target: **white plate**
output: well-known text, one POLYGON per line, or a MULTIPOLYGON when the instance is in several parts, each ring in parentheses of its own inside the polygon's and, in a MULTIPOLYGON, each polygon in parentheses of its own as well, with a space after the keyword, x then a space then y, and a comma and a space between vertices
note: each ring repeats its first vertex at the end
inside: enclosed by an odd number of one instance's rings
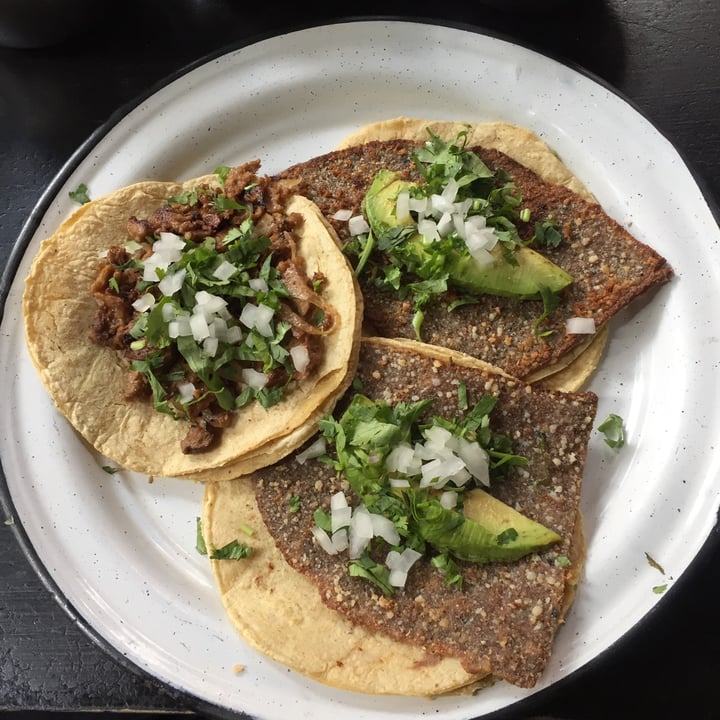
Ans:
POLYGON ((213 59, 167 84, 117 122, 96 144, 76 157, 31 239, 6 298, 0 350, 0 385, 7 395, 0 407, 0 432, 3 466, 16 517, 50 579, 93 632, 114 650, 169 685, 224 710, 243 711, 264 720, 301 719, 327 720, 430 717, 454 720, 480 716, 522 699, 583 667, 641 620, 661 598, 652 587, 677 581, 710 534, 717 513, 720 454, 711 452, 719 435, 720 315, 703 309, 720 307, 719 266, 711 255, 720 240, 719 230, 697 184, 672 145, 625 100, 586 75, 527 49, 473 32, 410 22, 368 21, 313 28, 266 40, 213 59), (595 194, 610 214, 666 256, 677 272, 672 282, 616 318, 607 353, 591 386, 599 395, 598 421, 612 411, 626 419, 629 444, 619 452, 609 449, 599 432, 591 439, 582 504, 589 548, 584 580, 541 684, 529 692, 501 683, 475 696, 432 700, 364 696, 332 691, 257 655, 238 638, 225 616, 206 560, 195 551, 195 521, 200 512, 201 486, 168 478, 153 483, 124 471, 111 477, 53 408, 25 351, 20 306, 23 279, 40 241, 74 208, 66 193, 84 182, 95 197, 141 178, 182 179, 212 171, 216 166, 260 158, 267 173, 331 149, 343 136, 364 123, 397 115, 507 121, 527 126, 544 138, 595 194), (645 559, 646 552, 665 568, 664 576, 645 559))

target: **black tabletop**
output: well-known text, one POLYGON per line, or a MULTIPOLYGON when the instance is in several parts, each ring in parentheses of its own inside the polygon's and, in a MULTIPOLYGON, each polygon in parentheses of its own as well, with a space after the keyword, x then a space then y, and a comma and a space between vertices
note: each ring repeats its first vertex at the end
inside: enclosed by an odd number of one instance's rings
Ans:
MULTIPOLYGON (((82 8, 65 29, 64 16, 53 18, 40 10, 22 32, 3 31, 0 16, 0 81, 0 179, 0 263, 5 267, 17 238, 46 187, 84 140, 139 96, 176 71, 205 56, 273 33, 336 18, 301 6, 280 9, 228 0, 176 0, 172 3, 129 1, 122 3, 74 3, 82 8)), ((677 147, 713 203, 720 197, 720 4, 713 0, 524 0, 479 0, 447 6, 425 3, 371 3, 343 6, 350 16, 418 17, 450 24, 462 23, 524 44, 590 73, 625 96, 677 147)), ((513 710, 506 717, 548 716, 575 720, 609 718, 715 718, 720 716, 720 625, 717 612, 720 580, 717 528, 687 574, 639 627, 592 664, 518 712, 513 710)), ((62 608, 33 570, 10 525, 0 523, 0 711, 136 711, 138 717, 202 716, 207 709, 134 669, 95 643, 77 620, 62 608)))

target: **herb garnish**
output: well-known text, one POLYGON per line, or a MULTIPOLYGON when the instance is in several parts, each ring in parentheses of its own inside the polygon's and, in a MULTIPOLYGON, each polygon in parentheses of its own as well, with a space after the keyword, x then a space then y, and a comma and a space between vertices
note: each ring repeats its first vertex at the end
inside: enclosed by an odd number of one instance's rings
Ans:
MULTIPOLYGON (((293 295, 285 283, 280 268, 291 264, 296 287, 305 271, 295 268, 290 240, 271 246, 271 239, 256 228, 248 205, 244 204, 248 187, 237 198, 224 195, 224 185, 231 168, 218 168, 220 187, 204 186, 167 199, 168 212, 183 212, 197 205, 198 212, 220 213, 218 236, 194 237, 167 232, 148 235, 142 243, 132 241, 112 249, 107 261, 112 263, 115 272, 106 280, 105 294, 120 296, 134 312, 123 347, 131 371, 144 375, 157 411, 209 427, 203 417, 231 412, 255 400, 266 409, 281 401, 290 385, 301 373, 297 351, 307 351, 308 333, 323 334, 334 320, 322 313, 300 319, 304 324, 303 334, 291 333, 293 295)), ((306 298, 312 312, 322 304, 315 283, 323 280, 319 277, 307 280, 306 298)), ((227 421, 213 419, 211 435, 216 435, 227 421)))
POLYGON ((521 298, 542 297, 545 310, 538 324, 558 305, 550 298, 572 281, 572 277, 545 258, 528 250, 533 245, 555 249, 563 238, 551 221, 534 222, 535 233, 526 239, 521 238, 517 225, 530 223, 530 210, 522 207, 522 193, 505 171, 492 171, 478 155, 466 149, 467 131, 459 132, 454 142, 445 142, 428 130, 430 140, 413 152, 412 159, 424 179, 420 183, 401 182, 395 173, 383 169, 377 174, 362 203, 371 231, 354 236, 345 246, 345 252, 354 257, 356 275, 367 274, 376 287, 412 300, 414 313, 412 322, 416 337, 420 339, 427 305, 434 298, 452 291, 458 296, 449 303, 449 310, 476 301, 477 295, 487 293, 521 298), (407 209, 399 210, 401 194, 407 195, 407 209))
POLYGON ((598 426, 598 430, 605 435, 604 441, 609 446, 616 449, 624 446, 625 442, 625 433, 623 419, 618 414, 610 413, 606 419, 598 426))
MULTIPOLYGON (((528 465, 527 458, 513 454, 509 436, 493 432, 488 418, 498 399, 486 394, 465 414, 451 419, 427 415, 434 398, 390 405, 356 393, 339 421, 330 416, 320 421, 320 431, 336 452, 320 459, 343 474, 360 501, 363 511, 391 520, 398 538, 390 547, 398 553, 409 550, 434 553, 433 564, 445 574, 447 583, 462 587, 462 578, 455 559, 485 562, 512 555, 518 534, 513 527, 495 535, 462 513, 463 493, 472 487, 488 486, 491 481, 504 475, 511 465, 528 465), (441 501, 442 493, 457 493, 452 507, 441 501), (419 457, 429 461, 423 465, 419 457)), ((392 591, 387 568, 373 552, 387 546, 388 541, 375 536, 361 556, 350 560, 349 573, 371 581, 387 594, 392 591)), ((316 527, 329 533, 333 530, 331 515, 319 508, 314 514, 316 527)))
POLYGON ((68 196, 74 201, 80 204, 85 204, 90 202, 87 185, 81 182, 75 190, 68 192, 68 196))
POLYGON ((202 531, 202 518, 196 517, 196 549, 199 554, 206 555, 211 559, 228 559, 235 560, 244 559, 250 556, 253 551, 252 547, 234 540, 219 548, 213 548, 209 551, 204 539, 202 531))

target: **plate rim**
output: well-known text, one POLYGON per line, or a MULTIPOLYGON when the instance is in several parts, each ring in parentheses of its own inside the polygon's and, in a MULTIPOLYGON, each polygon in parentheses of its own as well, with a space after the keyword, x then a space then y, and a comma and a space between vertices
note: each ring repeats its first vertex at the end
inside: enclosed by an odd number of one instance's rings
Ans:
MULTIPOLYGON (((505 42, 553 61, 591 80, 626 104, 647 122, 673 149, 690 174, 715 221, 720 224, 720 201, 710 189, 708 181, 675 144, 668 134, 658 127, 637 102, 602 77, 568 58, 539 49, 536 45, 477 24, 430 17, 370 14, 319 21, 290 21, 281 27, 253 34, 242 40, 224 44, 165 75, 121 105, 78 146, 60 168, 38 198, 14 242, 0 281, 0 321, 4 316, 7 299, 21 262, 34 235, 63 185, 78 166, 116 125, 141 104, 172 83, 199 68, 227 55, 272 38, 328 27, 358 23, 410 24, 464 31, 483 37, 505 42)), ((101 650, 127 670, 144 679, 148 679, 172 699, 215 717, 236 720, 254 717, 242 711, 235 711, 203 699, 158 677, 134 662, 102 636, 96 628, 80 614, 57 584, 52 574, 40 558, 16 512, 3 464, 0 457, 0 505, 7 518, 12 518, 11 530, 23 554, 39 579, 72 622, 101 650)), ((672 599, 692 582, 712 555, 720 549, 720 517, 716 516, 715 523, 699 550, 680 575, 651 609, 618 638, 587 662, 550 685, 508 705, 480 716, 487 720, 503 717, 507 712, 526 711, 561 691, 569 684, 594 671, 614 654, 623 651, 665 612, 672 599)))

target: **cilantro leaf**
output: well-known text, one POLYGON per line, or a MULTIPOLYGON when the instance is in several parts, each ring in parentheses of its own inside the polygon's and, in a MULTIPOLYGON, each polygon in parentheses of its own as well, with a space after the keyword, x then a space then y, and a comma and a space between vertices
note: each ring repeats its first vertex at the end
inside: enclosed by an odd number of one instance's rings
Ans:
POLYGON ((83 183, 80 183, 75 190, 68 192, 68 196, 74 201, 80 204, 85 204, 91 201, 90 200, 87 185, 83 183))
POLYGON ((610 413, 607 417, 598 427, 597 430, 605 435, 604 441, 609 447, 618 449, 624 446, 625 442, 625 432, 623 418, 614 413, 610 413))

